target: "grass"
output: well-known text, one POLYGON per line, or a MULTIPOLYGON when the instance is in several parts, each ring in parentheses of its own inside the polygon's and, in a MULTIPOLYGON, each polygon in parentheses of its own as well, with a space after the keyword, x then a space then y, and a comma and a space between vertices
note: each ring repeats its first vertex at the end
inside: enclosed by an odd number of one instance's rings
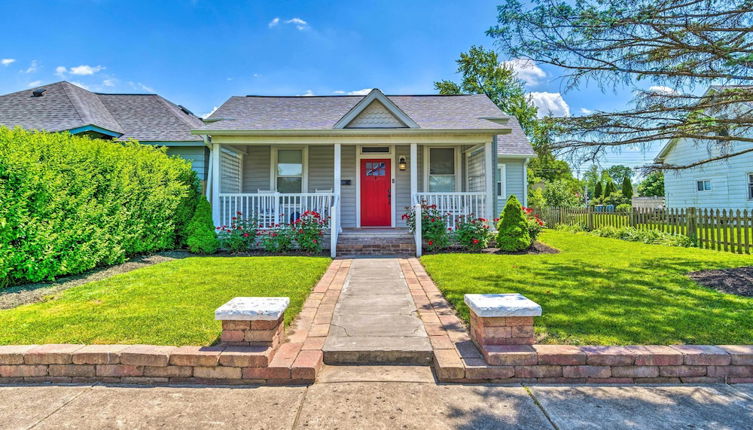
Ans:
POLYGON ((285 318, 287 324, 299 312, 308 293, 325 271, 331 260, 320 257, 192 257, 158 264, 69 289, 45 301, 0 311, 0 344, 84 343, 89 344, 106 344, 207 345, 215 342, 221 331, 220 323, 214 320, 214 309, 236 296, 287 296, 292 299, 285 318))
POLYGON ((463 302, 464 293, 520 293, 542 305, 544 315, 536 319, 536 332, 542 343, 589 344, 753 344, 753 299, 722 293, 700 286, 686 276, 687 272, 753 265, 753 257, 693 248, 682 248, 651 245, 550 230, 546 230, 541 237, 542 241, 560 250, 560 254, 520 255, 443 254, 424 256, 421 260, 431 276, 462 318, 468 321, 468 308, 463 302))

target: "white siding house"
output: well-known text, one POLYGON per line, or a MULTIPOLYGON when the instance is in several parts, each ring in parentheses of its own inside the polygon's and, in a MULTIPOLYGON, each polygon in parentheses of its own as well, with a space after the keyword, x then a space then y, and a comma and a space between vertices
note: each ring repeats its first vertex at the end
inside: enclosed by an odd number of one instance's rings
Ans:
MULTIPOLYGON (((669 171, 665 172, 665 186, 666 206, 670 208, 685 208, 690 207, 728 209, 753 209, 753 151, 731 158, 707 163, 687 170, 669 171)), ((657 159, 667 164, 685 165, 721 155, 718 147, 712 143, 684 139, 672 142, 661 151, 657 159)), ((735 142, 729 150, 730 153, 753 148, 753 143, 735 142)))

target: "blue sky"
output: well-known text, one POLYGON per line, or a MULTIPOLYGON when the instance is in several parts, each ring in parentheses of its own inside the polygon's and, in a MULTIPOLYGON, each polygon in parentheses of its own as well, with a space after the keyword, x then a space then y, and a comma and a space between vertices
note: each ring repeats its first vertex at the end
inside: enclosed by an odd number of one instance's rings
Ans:
MULTIPOLYGON (((233 95, 258 94, 272 95, 341 94, 377 87, 387 93, 434 93, 433 82, 442 79, 457 79, 455 59, 475 43, 491 48, 494 42, 483 33, 496 22, 496 0, 463 1, 323 1, 97 0, 3 0, 0 4, 4 36, 0 41, 0 94, 65 79, 99 92, 156 92, 202 116, 233 95)), ((579 114, 585 110, 608 110, 622 107, 630 98, 629 92, 603 94, 594 87, 563 93, 563 84, 555 69, 517 62, 520 74, 540 106, 548 106, 554 114, 579 114)), ((655 150, 645 154, 640 151, 626 151, 608 156, 603 165, 619 164, 638 165, 654 156, 655 150)))

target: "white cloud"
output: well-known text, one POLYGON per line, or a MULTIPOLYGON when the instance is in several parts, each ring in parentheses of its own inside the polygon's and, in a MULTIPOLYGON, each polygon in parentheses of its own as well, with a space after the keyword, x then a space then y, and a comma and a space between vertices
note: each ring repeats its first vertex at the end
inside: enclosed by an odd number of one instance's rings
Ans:
POLYGON ((116 85, 117 81, 117 80, 113 78, 108 78, 110 79, 105 79, 102 81, 102 85, 106 87, 113 87, 116 85))
POLYGON ((42 85, 42 81, 41 80, 37 80, 35 81, 30 82, 26 85, 28 85, 28 87, 36 87, 42 85))
POLYGON ((263 76, 262 74, 258 73, 254 73, 253 72, 252 77, 257 78, 259 78, 263 76))
POLYGON ((144 91, 148 93, 156 93, 156 90, 140 82, 135 82, 129 81, 128 84, 133 88, 140 91, 144 91))
POLYGON ((372 91, 372 88, 364 88, 364 89, 352 91, 350 91, 346 94, 351 95, 366 95, 372 91))
POLYGON ((16 60, 12 58, 4 58, 0 60, 0 64, 4 65, 2 66, 7 66, 15 62, 16 60))
POLYGON ((70 73, 74 75, 91 75, 105 69, 105 67, 100 65, 95 66, 83 65, 72 67, 69 70, 70 73))
POLYGON ((298 96, 313 96, 315 95, 313 91, 309 89, 309 90, 302 94, 298 94, 298 96))
POLYGON ((275 18, 271 20, 268 24, 269 28, 277 27, 281 22, 290 25, 294 25, 297 30, 302 31, 310 28, 308 22, 298 17, 296 17, 282 21, 279 17, 275 17, 275 18))
POLYGON ((38 64, 37 60, 32 60, 29 67, 22 72, 29 74, 34 73, 38 70, 38 64))
POLYGON ((670 87, 664 86, 649 86, 648 91, 656 93, 665 95, 669 95, 678 94, 678 92, 674 89, 670 87))
POLYGON ((218 106, 213 106, 213 107, 210 112, 204 114, 199 116, 201 118, 206 118, 213 114, 218 108, 218 106))
POLYGON ((342 94, 346 94, 346 92, 341 90, 340 90, 333 91, 333 94, 342 95, 342 94))
POLYGON ((584 115, 590 115, 594 113, 594 111, 590 109, 584 108, 580 108, 579 112, 584 115))
POLYGON ((63 66, 57 66, 55 70, 55 75, 56 75, 60 77, 64 77, 67 71, 67 68, 63 66))
POLYGON ((550 116, 557 117, 570 116, 570 109, 568 105, 564 100, 561 93, 543 92, 531 92, 529 95, 533 104, 538 108, 538 117, 550 116))
POLYGON ((293 18, 285 21, 286 24, 291 24, 295 25, 296 29, 300 31, 307 29, 309 27, 307 22, 304 20, 300 18, 296 17, 293 18))
POLYGON ((518 58, 502 62, 502 66, 515 72, 518 78, 524 82, 529 86, 534 86, 539 84, 547 75, 533 60, 518 58))
POLYGON ((85 84, 82 83, 77 81, 71 81, 70 83, 80 87, 84 89, 88 90, 91 88, 85 84))

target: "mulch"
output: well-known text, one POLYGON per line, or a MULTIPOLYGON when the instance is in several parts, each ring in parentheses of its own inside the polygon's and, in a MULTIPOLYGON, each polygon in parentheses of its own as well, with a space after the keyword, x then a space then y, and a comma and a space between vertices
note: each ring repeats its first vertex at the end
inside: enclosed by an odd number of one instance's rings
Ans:
POLYGON ((460 253, 475 253, 480 254, 503 255, 525 255, 548 254, 558 254, 560 251, 540 242, 535 242, 532 247, 526 250, 513 252, 500 250, 499 248, 487 248, 480 250, 482 251, 474 252, 465 250, 458 246, 454 246, 440 251, 425 251, 424 254, 460 253))
POLYGON ((748 297, 753 297, 753 266, 728 269, 710 270, 689 273, 689 277, 702 285, 716 290, 725 293, 748 297))

